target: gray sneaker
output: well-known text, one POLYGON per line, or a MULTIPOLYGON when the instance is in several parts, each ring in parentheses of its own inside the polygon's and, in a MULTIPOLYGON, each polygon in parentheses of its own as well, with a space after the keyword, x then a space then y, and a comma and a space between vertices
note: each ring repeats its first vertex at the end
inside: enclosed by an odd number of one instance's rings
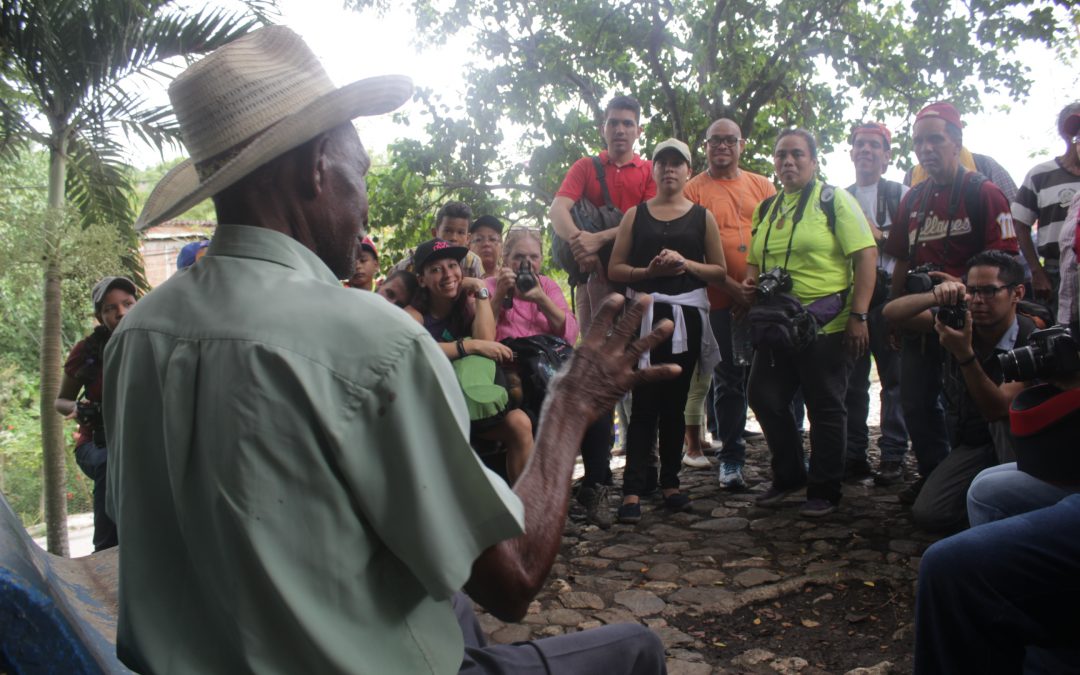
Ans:
POLYGON ((888 486, 900 483, 903 479, 903 467, 901 462, 897 461, 882 461, 877 472, 874 477, 875 484, 881 486, 888 486))
POLYGON ((581 486, 578 491, 577 500, 586 510, 586 521, 603 529, 609 529, 613 523, 612 514, 608 502, 609 487, 601 484, 593 487, 581 486))
POLYGON ((721 464, 719 475, 719 483, 721 488, 727 490, 743 490, 747 488, 747 485, 742 474, 742 465, 731 462, 725 462, 721 464))

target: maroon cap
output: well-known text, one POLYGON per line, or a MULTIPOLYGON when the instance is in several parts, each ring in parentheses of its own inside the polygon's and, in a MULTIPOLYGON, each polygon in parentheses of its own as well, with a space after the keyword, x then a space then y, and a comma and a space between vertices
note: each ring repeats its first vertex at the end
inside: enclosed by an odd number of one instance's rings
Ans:
POLYGON ((849 138, 849 142, 854 143, 855 138, 858 133, 871 133, 880 135, 883 137, 886 147, 891 146, 891 133, 886 126, 878 122, 862 122, 857 124, 853 127, 849 138))
POLYGON ((360 239, 360 244, 361 248, 366 250, 370 252, 377 260, 378 257, 378 253, 375 245, 371 238, 367 236, 360 239))
POLYGON ((932 104, 928 105, 918 112, 915 121, 917 121, 928 118, 940 118, 960 128, 964 127, 959 113, 951 103, 945 102, 937 102, 932 104))
POLYGON ((1071 137, 1080 132, 1080 113, 1075 113, 1066 118, 1063 124, 1063 130, 1065 131, 1066 135, 1071 137))

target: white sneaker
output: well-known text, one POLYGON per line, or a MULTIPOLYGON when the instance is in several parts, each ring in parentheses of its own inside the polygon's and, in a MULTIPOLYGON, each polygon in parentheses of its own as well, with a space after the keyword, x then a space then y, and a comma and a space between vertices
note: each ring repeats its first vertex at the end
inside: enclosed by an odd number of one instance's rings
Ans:
POLYGON ((696 456, 691 456, 687 454, 683 454, 682 462, 685 466, 693 468, 710 468, 711 464, 708 458, 704 454, 696 456))
POLYGON ((722 489, 733 490, 739 490, 746 489, 747 485, 742 474, 742 465, 726 462, 721 464, 719 475, 719 484, 722 489))

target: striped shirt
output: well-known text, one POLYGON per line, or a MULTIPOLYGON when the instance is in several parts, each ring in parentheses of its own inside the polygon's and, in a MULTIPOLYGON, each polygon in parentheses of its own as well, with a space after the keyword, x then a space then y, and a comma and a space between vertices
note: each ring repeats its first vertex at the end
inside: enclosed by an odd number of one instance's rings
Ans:
POLYGON ((1036 243, 1039 254, 1046 258, 1056 261, 1059 257, 1059 238, 1068 209, 1074 198, 1080 191, 1080 177, 1065 170, 1057 159, 1051 159, 1037 165, 1028 172, 1011 206, 1013 220, 1020 224, 1030 226, 1038 222, 1036 243))

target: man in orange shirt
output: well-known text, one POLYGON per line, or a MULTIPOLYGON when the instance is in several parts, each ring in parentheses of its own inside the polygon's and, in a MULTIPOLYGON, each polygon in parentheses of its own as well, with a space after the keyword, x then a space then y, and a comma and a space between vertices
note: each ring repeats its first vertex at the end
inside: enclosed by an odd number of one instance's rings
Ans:
POLYGON ((723 290, 709 286, 710 322, 721 351, 722 360, 713 373, 715 412, 721 443, 719 479, 722 488, 735 490, 747 487, 742 475, 745 458, 745 443, 742 436, 747 414, 746 379, 749 361, 736 362, 733 352, 733 327, 738 327, 732 312, 738 315, 749 307, 748 300, 740 289, 746 273, 748 252, 751 239, 751 220, 755 209, 760 202, 776 193, 774 186, 766 177, 739 169, 739 158, 746 144, 738 124, 728 119, 719 119, 712 123, 706 133, 705 145, 708 155, 708 170, 692 178, 684 188, 685 196, 713 213, 719 227, 728 271, 723 290))

